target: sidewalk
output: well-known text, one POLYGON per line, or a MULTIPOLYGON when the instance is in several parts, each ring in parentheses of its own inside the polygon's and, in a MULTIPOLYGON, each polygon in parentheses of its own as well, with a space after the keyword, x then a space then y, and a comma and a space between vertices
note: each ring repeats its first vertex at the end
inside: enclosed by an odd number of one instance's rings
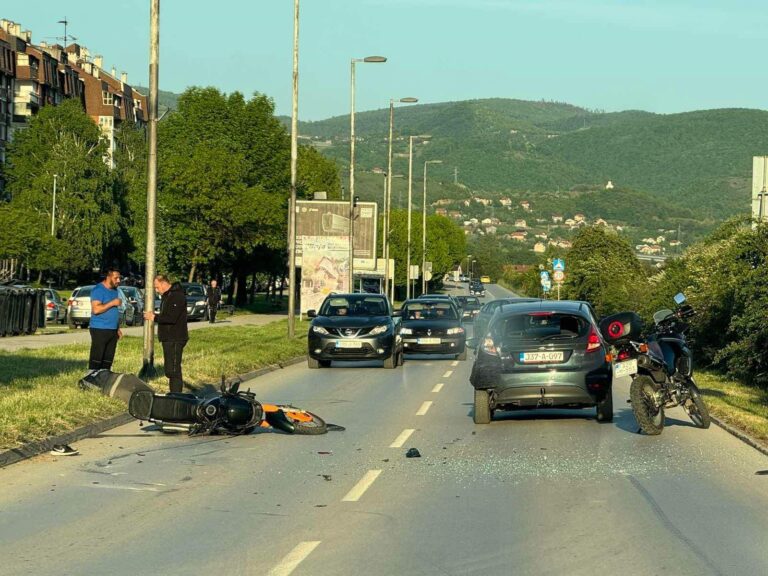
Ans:
MULTIPOLYGON (((88 329, 74 329, 63 333, 53 334, 41 334, 26 336, 0 338, 0 350, 7 351, 14 351, 22 349, 39 349, 48 347, 79 343, 90 343, 90 335, 88 329)), ((274 314, 254 314, 231 316, 219 316, 215 324, 211 324, 206 321, 189 322, 188 327, 191 331, 196 329, 241 326, 259 326, 287 318, 287 313, 276 313, 274 314)), ((135 327, 124 327, 122 331, 124 336, 131 336, 142 337, 144 328, 140 326, 135 327)))

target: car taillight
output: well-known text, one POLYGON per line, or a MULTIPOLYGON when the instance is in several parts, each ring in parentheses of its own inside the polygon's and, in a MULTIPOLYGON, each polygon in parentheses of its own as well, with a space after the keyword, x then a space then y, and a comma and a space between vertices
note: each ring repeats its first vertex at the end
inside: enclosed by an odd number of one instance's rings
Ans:
POLYGON ((67 302, 67 304, 68 306, 72 304, 74 300, 74 298, 69 298, 67 302))
POLYGON ((48 302, 46 306, 48 310, 49 309, 53 309, 55 308, 55 304, 52 302, 48 302))
POLYGON ((483 350, 486 354, 498 356, 498 351, 492 338, 486 337, 483 342, 482 347, 483 350))
POLYGON ((597 333, 594 328, 595 327, 590 327, 590 332, 588 337, 587 346, 587 352, 593 352, 601 348, 601 342, 599 337, 597 333))
POLYGON ((617 359, 619 361, 623 361, 631 357, 628 351, 624 350, 623 350, 618 354, 617 359))

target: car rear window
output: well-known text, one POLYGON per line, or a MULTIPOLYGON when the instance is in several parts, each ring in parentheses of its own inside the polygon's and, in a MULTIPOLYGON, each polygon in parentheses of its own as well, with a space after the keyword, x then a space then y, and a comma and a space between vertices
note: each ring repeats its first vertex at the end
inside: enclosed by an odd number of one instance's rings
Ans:
POLYGON ((449 302, 438 301, 434 302, 414 302, 404 306, 402 315, 404 320, 438 319, 456 320, 457 318, 454 308, 449 302))
POLYGON ((86 297, 90 297, 91 292, 93 288, 93 286, 86 286, 78 289, 75 294, 72 295, 77 298, 86 297))
POLYGON ((496 329, 502 331, 501 335, 504 342, 538 340, 536 341, 569 339, 585 337, 589 330, 589 322, 579 315, 564 313, 533 312, 511 315, 496 324, 496 329))

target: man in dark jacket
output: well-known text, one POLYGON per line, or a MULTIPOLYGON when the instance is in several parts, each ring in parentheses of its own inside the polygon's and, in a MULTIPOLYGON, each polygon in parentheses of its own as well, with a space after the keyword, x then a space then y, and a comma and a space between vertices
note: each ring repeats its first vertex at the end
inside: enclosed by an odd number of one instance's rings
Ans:
POLYGON ((211 279, 207 292, 207 302, 209 319, 209 323, 215 323, 216 315, 221 299, 221 291, 217 284, 217 280, 211 279))
POLYGON ((164 371, 169 380, 170 393, 181 393, 183 388, 182 370, 181 366, 183 350, 188 340, 187 316, 185 292, 178 282, 172 284, 165 275, 157 275, 153 282, 155 291, 161 296, 160 314, 149 311, 144 313, 144 319, 158 323, 158 339, 162 344, 164 356, 164 371))

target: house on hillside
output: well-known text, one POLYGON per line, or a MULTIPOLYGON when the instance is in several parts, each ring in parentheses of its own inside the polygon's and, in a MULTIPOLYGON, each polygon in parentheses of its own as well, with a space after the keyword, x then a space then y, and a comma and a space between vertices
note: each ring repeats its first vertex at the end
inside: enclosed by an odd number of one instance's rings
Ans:
POLYGON ((470 219, 470 224, 474 226, 476 226, 479 224, 479 220, 478 219, 473 217, 473 218, 470 219))
POLYGON ((572 228, 576 226, 576 224, 577 224, 575 220, 571 218, 569 218, 565 220, 564 224, 572 228))
POLYGON ((493 201, 489 199, 477 197, 474 197, 473 200, 477 203, 481 204, 486 207, 490 206, 491 205, 493 201))
POLYGON ((522 219, 516 219, 514 223, 515 227, 522 228, 528 228, 526 220, 522 219))
POLYGON ((586 218, 584 214, 579 213, 574 215, 573 219, 578 223, 582 222, 586 222, 586 218))
POLYGON ((594 225, 599 226, 608 226, 608 225, 607 221, 601 218, 599 218, 595 220, 594 225))
POLYGON ((448 214, 450 218, 458 220, 463 218, 464 216, 461 212, 453 210, 448 212, 448 214))
POLYGON ((559 214, 554 214, 553 216, 552 214, 552 219, 553 223, 562 223, 563 221, 563 216, 559 214))
POLYGON ((505 207, 509 207, 512 205, 512 201, 510 198, 506 197, 502 197, 499 201, 500 204, 505 207))
POLYGON ((545 244, 541 242, 537 242, 533 247, 533 251, 540 254, 545 252, 546 248, 545 244))
POLYGON ((435 214, 441 216, 446 216, 449 214, 448 213, 447 209, 443 208, 438 208, 435 210, 435 214))
POLYGON ((491 218, 485 218, 481 221, 482 225, 487 226, 493 225, 493 222, 491 218))
POLYGON ((433 205, 431 206, 446 206, 452 204, 453 201, 450 199, 439 199, 431 204, 433 205))
POLYGON ((466 199, 462 201, 462 203, 464 206, 465 207, 469 207, 471 203, 470 200, 466 199))
POLYGON ((531 210, 531 206, 529 201, 525 200, 520 202, 520 206, 527 212, 530 212, 531 210))
POLYGON ((521 231, 517 231, 512 233, 507 236, 508 238, 509 239, 521 242, 525 241, 527 236, 527 232, 521 231))
POLYGON ((539 239, 545 240, 549 237, 548 236, 546 233, 542 232, 535 235, 535 237, 539 239))
POLYGON ((495 235, 497 232, 497 227, 495 226, 488 226, 484 229, 487 234, 491 234, 495 235))

